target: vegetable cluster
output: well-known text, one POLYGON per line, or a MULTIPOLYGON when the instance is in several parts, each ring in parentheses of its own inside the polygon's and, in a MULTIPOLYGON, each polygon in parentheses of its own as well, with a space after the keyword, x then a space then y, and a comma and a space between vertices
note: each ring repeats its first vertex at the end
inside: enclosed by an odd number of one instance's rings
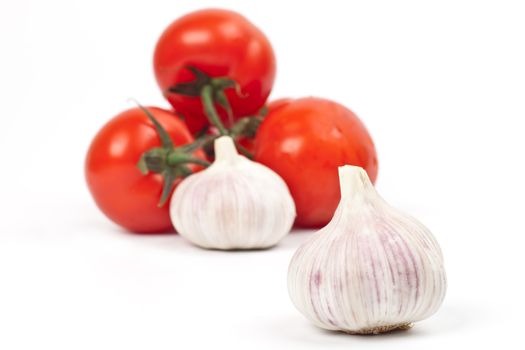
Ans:
POLYGON ((417 220, 389 206, 373 188, 379 166, 374 144, 364 124, 351 110, 331 100, 313 97, 267 101, 273 86, 276 69, 275 55, 266 36, 245 18, 234 12, 214 9, 194 12, 177 19, 163 33, 157 43, 154 55, 154 73, 161 91, 172 106, 171 110, 139 105, 114 117, 98 133, 91 144, 86 161, 86 176, 89 188, 100 209, 114 222, 134 232, 166 232, 174 229, 183 237, 201 248, 228 250, 269 248, 278 243, 295 225, 305 227, 323 227, 297 250, 288 268, 288 290, 295 307, 313 323, 321 328, 357 334, 373 334, 406 329, 437 311, 443 301, 447 285, 441 249, 430 231, 417 220))
MULTIPOLYGON (((365 126, 352 111, 340 104, 327 99, 311 97, 293 99, 287 98, 268 101, 276 75, 276 59, 270 42, 260 30, 240 14, 228 10, 208 9, 194 12, 181 17, 170 24, 158 39, 153 56, 154 73, 161 92, 172 106, 170 110, 139 105, 117 115, 104 125, 92 141, 86 158, 85 173, 89 189, 97 205, 108 218, 130 231, 144 233, 173 231, 168 203, 173 193, 187 177, 208 167, 214 160, 214 141, 225 136, 231 138, 239 154, 270 169, 283 179, 293 199, 296 227, 320 227, 326 225, 332 217, 340 199, 337 168, 346 164, 362 167, 374 183, 378 169, 377 156, 373 142, 365 126)), ((255 201, 265 202, 273 194, 270 190, 251 193, 255 201)), ((238 209, 229 200, 215 210, 223 210, 226 216, 238 209)), ((245 222, 255 225, 259 223, 248 218, 245 222)), ((251 183, 248 187, 256 188, 261 184, 251 183)))

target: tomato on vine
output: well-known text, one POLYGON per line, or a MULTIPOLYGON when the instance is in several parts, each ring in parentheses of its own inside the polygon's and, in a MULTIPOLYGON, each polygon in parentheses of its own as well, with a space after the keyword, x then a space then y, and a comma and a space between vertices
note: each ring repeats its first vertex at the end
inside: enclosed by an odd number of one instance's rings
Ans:
POLYGON ((90 145, 85 162, 85 175, 89 189, 97 205, 106 216, 114 222, 133 232, 164 232, 173 230, 169 215, 168 205, 164 205, 170 198, 173 188, 186 176, 208 164, 201 150, 196 150, 197 145, 185 124, 171 112, 155 107, 136 107, 123 112, 116 116, 100 129, 90 145))

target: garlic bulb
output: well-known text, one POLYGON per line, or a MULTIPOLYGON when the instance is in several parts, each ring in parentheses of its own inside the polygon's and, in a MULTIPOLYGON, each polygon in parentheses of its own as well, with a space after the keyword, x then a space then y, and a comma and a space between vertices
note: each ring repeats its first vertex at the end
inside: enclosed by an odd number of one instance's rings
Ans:
POLYGON ((215 140, 214 146, 216 159, 213 164, 206 169, 190 176, 179 184, 173 195, 170 206, 170 213, 172 221, 178 233, 200 247, 225 250, 266 248, 277 244, 291 229, 295 216, 295 205, 285 182, 273 171, 238 154, 232 139, 226 135, 215 140))
POLYGON ((312 322, 321 328, 359 334, 374 334, 392 330, 409 328, 413 322, 427 318, 437 311, 445 295, 446 279, 440 247, 428 229, 415 219, 400 212, 390 206, 379 196, 362 168, 347 165, 339 168, 341 201, 330 223, 315 234, 297 250, 291 262, 288 273, 288 287, 290 296, 297 309, 312 322))

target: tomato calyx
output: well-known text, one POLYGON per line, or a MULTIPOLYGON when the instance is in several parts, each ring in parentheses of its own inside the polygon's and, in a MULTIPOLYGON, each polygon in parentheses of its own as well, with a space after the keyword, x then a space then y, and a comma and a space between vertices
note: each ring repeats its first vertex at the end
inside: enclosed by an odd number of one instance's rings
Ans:
MULTIPOLYGON (((188 66, 186 67, 195 77, 194 81, 179 83, 169 88, 168 87, 168 92, 192 97, 199 97, 202 99, 205 109, 206 114, 210 120, 210 118, 214 117, 209 109, 211 108, 215 109, 214 103, 216 103, 223 107, 227 113, 230 125, 233 124, 233 115, 231 107, 224 91, 229 88, 235 88, 237 95, 242 96, 239 84, 234 80, 227 77, 211 77, 198 68, 192 66, 188 66)), ((223 132, 225 132, 225 128, 217 115, 218 121, 214 120, 214 124, 223 132)))
MULTIPOLYGON (((193 73, 195 77, 194 81, 179 83, 167 89, 170 92, 187 96, 198 97, 200 96, 202 91, 205 86, 211 86, 217 93, 227 88, 235 88, 238 94, 240 95, 240 87, 234 80, 227 77, 220 77, 212 78, 201 70, 192 66, 187 66, 186 69, 193 73)), ((216 99, 219 100, 220 96, 216 99)))
POLYGON ((165 204, 174 187, 176 179, 186 177, 192 174, 189 164, 194 164, 205 167, 211 164, 207 161, 193 156, 191 153, 202 146, 202 140, 197 140, 194 142, 183 146, 175 147, 171 138, 167 132, 149 110, 138 104, 139 108, 144 112, 153 124, 161 142, 161 146, 153 148, 143 153, 138 161, 137 166, 144 176, 151 172, 163 175, 163 185, 161 197, 157 206, 161 207, 165 204))

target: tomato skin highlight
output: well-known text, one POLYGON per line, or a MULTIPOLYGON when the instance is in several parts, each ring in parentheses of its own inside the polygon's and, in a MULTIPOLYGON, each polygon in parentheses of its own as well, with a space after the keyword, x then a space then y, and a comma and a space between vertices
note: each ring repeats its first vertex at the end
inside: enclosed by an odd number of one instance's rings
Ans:
MULTIPOLYGON (((272 88, 276 70, 275 56, 270 43, 263 33, 243 16, 231 11, 215 9, 207 9, 190 13, 176 20, 168 26, 159 39, 155 49, 153 63, 156 80, 165 97, 176 110, 183 115, 191 132, 196 133, 209 124, 200 98, 167 92, 168 88, 180 83, 193 81, 194 75, 185 67, 192 66, 212 77, 229 77, 238 83, 240 88, 240 97, 233 88, 224 90, 230 103, 235 119, 241 117, 255 114, 264 104, 272 88)), ((226 114, 222 107, 217 107, 222 119, 227 122, 226 114)))
POLYGON ((344 106, 326 99, 310 97, 292 100, 283 100, 269 105, 269 113, 258 129, 255 141, 255 160, 273 169, 285 180, 295 201, 297 212, 296 225, 303 227, 320 227, 326 225, 331 219, 340 200, 339 182, 337 170, 338 166, 349 164, 360 166, 366 170, 372 182, 376 180, 378 169, 377 154, 372 140, 365 126, 355 114, 344 106))
MULTIPOLYGON (((144 112, 138 108, 132 108, 117 115, 101 128, 94 138, 89 148, 85 163, 85 175, 88 187, 98 207, 109 219, 130 231, 139 233, 172 232, 173 228, 169 214, 169 205, 158 208, 159 200, 162 192, 163 180, 161 174, 149 173, 143 176, 137 167, 137 163, 144 152, 161 145, 158 135, 153 125, 144 112)), ((147 107, 172 138, 175 145, 182 145, 193 142, 193 137, 184 123, 171 112, 155 107, 147 107)), ((204 154, 200 151, 193 155, 204 159, 204 154)))

